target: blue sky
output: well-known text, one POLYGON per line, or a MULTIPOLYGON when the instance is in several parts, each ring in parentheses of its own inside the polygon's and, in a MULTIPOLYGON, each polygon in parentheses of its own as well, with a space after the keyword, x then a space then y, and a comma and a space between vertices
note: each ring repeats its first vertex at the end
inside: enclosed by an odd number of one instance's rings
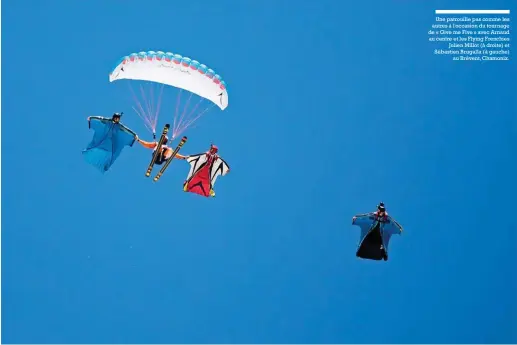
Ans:
MULTIPOLYGON (((360 1, 354 2, 322 1, 161 1, 146 5, 141 1, 15 1, 3 2, 2 29, 2 343, 404 343, 413 342, 484 343, 517 342, 517 304, 516 237, 513 219, 516 166, 516 136, 515 63, 456 63, 445 57, 434 56, 426 35, 439 8, 508 8, 510 1, 360 1), (164 50, 190 56, 214 68, 228 82, 229 106, 225 112, 212 112, 190 131, 183 153, 198 153, 214 141, 233 170, 216 183, 217 198, 209 199, 181 192, 188 165, 181 161, 174 162, 158 184, 144 177, 150 153, 138 145, 125 151, 105 176, 84 162, 80 152, 92 138, 85 117, 125 111, 124 122, 144 139, 151 139, 119 86, 108 82, 108 73, 121 56, 143 50, 164 50), (352 215, 372 210, 381 199, 406 231, 391 241, 389 262, 371 262, 354 257, 360 229, 351 225, 352 215)), ((165 111, 160 117, 159 128, 171 119, 165 111)))

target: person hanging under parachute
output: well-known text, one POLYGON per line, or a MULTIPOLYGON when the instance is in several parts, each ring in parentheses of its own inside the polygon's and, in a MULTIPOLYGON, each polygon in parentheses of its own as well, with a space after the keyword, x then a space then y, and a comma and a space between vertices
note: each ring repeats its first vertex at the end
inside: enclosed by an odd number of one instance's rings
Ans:
MULTIPOLYGON (((169 139, 167 136, 165 136, 160 149, 157 154, 155 159, 154 164, 161 165, 167 161, 171 157, 174 150, 171 147, 167 146, 169 139)), ((149 142, 142 140, 137 136, 136 141, 146 148, 153 150, 153 155, 155 154, 159 146, 160 146, 158 141, 149 142)), ((177 159, 181 155, 176 154, 177 159)))
POLYGON ((352 218, 352 224, 359 226, 361 230, 360 241, 355 255, 360 258, 374 260, 388 260, 388 247, 391 236, 395 234, 401 234, 403 230, 400 224, 387 213, 383 202, 381 201, 377 207, 377 211, 364 214, 358 214, 352 218))
POLYGON ((159 140, 151 142, 144 141, 137 137, 137 141, 144 147, 153 150, 152 157, 151 161, 148 167, 145 176, 149 177, 155 164, 163 166, 153 180, 157 182, 170 164, 179 151, 186 142, 188 137, 184 136, 175 149, 173 151, 167 144, 169 140, 167 135, 170 125, 166 124, 164 128, 161 136, 159 140))
POLYGON ((93 166, 103 173, 109 170, 121 153, 125 146, 132 147, 137 137, 136 133, 121 123, 120 120, 123 113, 114 113, 111 118, 96 116, 91 116, 87 118, 89 128, 94 130, 94 135, 90 143, 82 152, 83 157, 87 163, 93 166))

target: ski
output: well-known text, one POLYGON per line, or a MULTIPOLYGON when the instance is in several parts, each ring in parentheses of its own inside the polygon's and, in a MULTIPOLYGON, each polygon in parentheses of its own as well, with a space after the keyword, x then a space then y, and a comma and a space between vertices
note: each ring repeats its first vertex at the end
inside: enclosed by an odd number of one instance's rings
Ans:
POLYGON ((154 178, 154 182, 158 181, 162 175, 174 158, 179 151, 186 142, 188 137, 184 136, 179 143, 168 160, 165 163, 161 169, 158 173, 154 178))
POLYGON ((157 158, 160 153, 163 143, 171 125, 167 124, 164 127, 163 131, 157 146, 156 150, 155 150, 151 161, 147 169, 146 173, 146 177, 149 177, 153 168, 157 158))

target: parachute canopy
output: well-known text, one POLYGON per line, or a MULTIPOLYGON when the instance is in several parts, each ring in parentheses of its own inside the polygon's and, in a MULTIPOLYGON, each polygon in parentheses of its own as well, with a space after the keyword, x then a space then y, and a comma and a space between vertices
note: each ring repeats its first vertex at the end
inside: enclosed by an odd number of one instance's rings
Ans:
POLYGON ((85 161, 93 166, 103 173, 109 170, 122 151, 125 146, 132 146, 136 138, 136 133, 119 123, 115 123, 109 118, 93 116, 88 119, 89 127, 95 131, 91 143, 81 152, 85 161))
POLYGON ((109 76, 110 82, 124 79, 129 80, 148 82, 161 84, 160 96, 157 107, 148 98, 154 98, 154 90, 150 91, 150 97, 141 89, 141 94, 144 99, 145 107, 138 101, 138 107, 133 109, 145 120, 148 127, 154 134, 156 130, 157 119, 161 103, 161 97, 164 85, 179 89, 179 93, 176 103, 176 113, 174 117, 173 137, 176 137, 209 109, 207 108, 199 114, 195 112, 200 105, 199 101, 193 110, 187 110, 193 94, 211 102, 222 110, 226 109, 228 105, 228 94, 225 83, 215 71, 198 61, 174 53, 158 51, 150 51, 131 54, 122 58, 109 76), (192 93, 180 116, 179 106, 182 90, 192 93))

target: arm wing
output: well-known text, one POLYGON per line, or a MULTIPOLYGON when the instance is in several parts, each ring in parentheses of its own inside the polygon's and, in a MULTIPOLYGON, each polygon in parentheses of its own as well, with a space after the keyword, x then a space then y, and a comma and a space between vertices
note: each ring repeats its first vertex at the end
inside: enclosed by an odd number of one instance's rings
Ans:
POLYGON ((353 225, 357 225, 361 230, 361 233, 360 238, 362 239, 367 235, 375 220, 375 213, 373 212, 369 212, 371 213, 359 214, 354 216, 352 223, 353 225))
POLYGON ((119 125, 119 129, 120 133, 119 134, 121 137, 121 144, 126 145, 132 147, 136 139, 137 134, 133 131, 124 125, 120 124, 119 125))
POLYGON ((105 126, 110 122, 110 119, 108 118, 97 116, 90 116, 92 117, 88 117, 88 123, 89 129, 95 129, 93 130, 101 129, 105 126))
POLYGON ((228 164, 222 158, 218 157, 212 166, 211 175, 211 180, 212 186, 214 185, 216 180, 218 176, 223 176, 227 174, 230 170, 230 168, 228 164))
POLYGON ((390 232, 394 234, 400 234, 403 232, 403 228, 402 227, 395 219, 390 216, 388 216, 388 218, 390 221, 390 227, 391 231, 390 232))

